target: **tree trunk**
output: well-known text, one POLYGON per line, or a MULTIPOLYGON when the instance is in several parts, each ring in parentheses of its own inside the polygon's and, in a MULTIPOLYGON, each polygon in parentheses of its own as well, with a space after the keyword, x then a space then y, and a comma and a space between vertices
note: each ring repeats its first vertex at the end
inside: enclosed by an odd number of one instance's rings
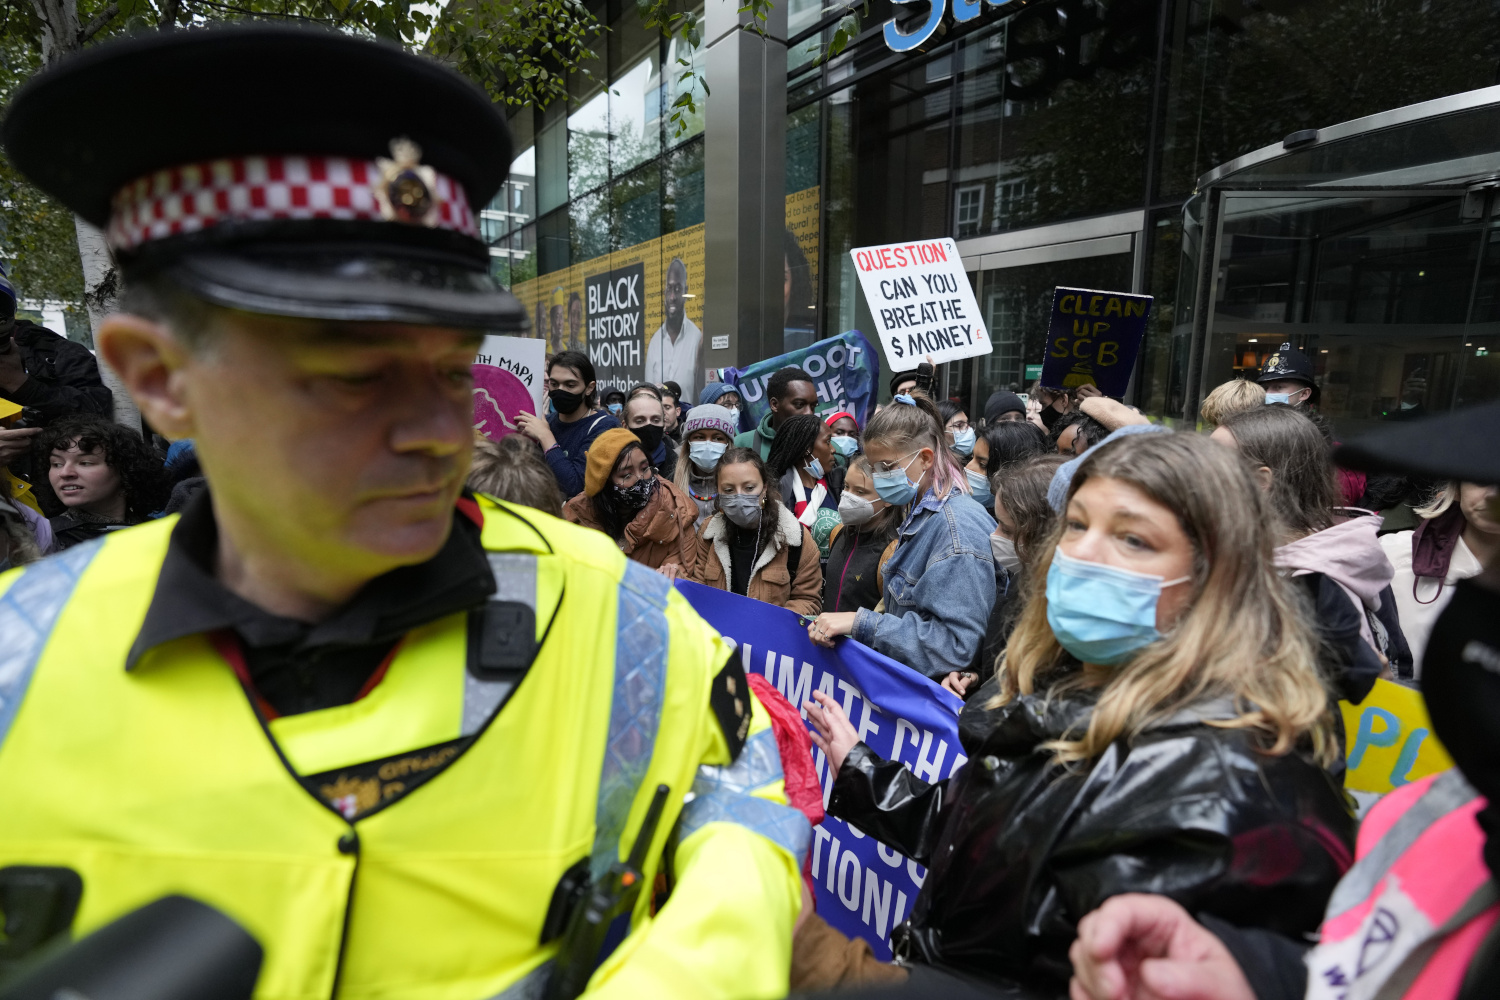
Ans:
MULTIPOLYGON (((96 336, 101 321, 113 308, 118 289, 117 272, 103 233, 75 215, 75 226, 84 282, 84 299, 92 331, 96 336)), ((85 42, 118 12, 118 4, 111 4, 86 26, 80 25, 76 0, 32 0, 33 9, 42 24, 41 41, 44 66, 51 67, 82 48, 85 42)), ((112 391, 115 422, 143 431, 139 410, 118 377, 101 356, 97 359, 103 383, 112 391)))
MULTIPOLYGON (((82 219, 75 216, 75 225, 85 285, 85 302, 91 326, 96 336, 101 322, 113 310, 118 290, 117 271, 103 233, 82 219)), ((109 366, 102 356, 97 356, 100 373, 105 384, 113 393, 114 418, 118 423, 143 432, 140 412, 118 376, 109 366)))

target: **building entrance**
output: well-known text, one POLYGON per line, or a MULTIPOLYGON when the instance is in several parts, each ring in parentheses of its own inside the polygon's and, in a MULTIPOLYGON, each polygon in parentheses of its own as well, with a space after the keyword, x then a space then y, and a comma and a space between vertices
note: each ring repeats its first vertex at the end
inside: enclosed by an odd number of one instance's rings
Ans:
POLYGON ((1353 435, 1376 424, 1500 398, 1500 180, 1500 86, 1420 104, 1330 128, 1291 135, 1282 144, 1249 154, 1201 178, 1197 195, 1185 206, 1183 285, 1192 284, 1172 333, 1173 374, 1165 414, 1194 420, 1203 395, 1227 379, 1252 376, 1269 354, 1288 342, 1313 358, 1322 409, 1341 435, 1353 435))

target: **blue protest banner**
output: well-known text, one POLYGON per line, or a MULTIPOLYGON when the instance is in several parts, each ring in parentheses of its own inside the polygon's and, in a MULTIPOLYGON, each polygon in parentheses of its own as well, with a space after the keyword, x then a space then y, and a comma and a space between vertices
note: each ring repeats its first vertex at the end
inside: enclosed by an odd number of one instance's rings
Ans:
POLYGON ((722 380, 736 386, 742 400, 741 430, 753 429, 770 409, 765 390, 770 377, 780 369, 793 366, 803 368, 813 380, 817 395, 816 413, 823 414, 845 410, 852 412, 861 428, 865 425, 875 405, 880 377, 880 357, 860 331, 852 330, 800 349, 752 364, 744 369, 727 368, 722 371, 722 380))
POLYGON ((1105 396, 1122 397, 1125 393, 1145 331, 1152 301, 1152 296, 1062 287, 1055 289, 1047 343, 1047 352, 1040 378, 1044 388, 1069 389, 1093 383, 1105 396))
MULTIPOLYGON (((915 671, 851 639, 841 639, 832 650, 813 645, 796 613, 727 592, 680 580, 676 586, 705 620, 739 646, 745 668, 763 674, 798 709, 819 690, 839 701, 866 744, 887 759, 899 760, 918 776, 933 782, 949 777, 966 761, 957 737, 957 718, 963 701, 915 671)), ((867 939, 878 958, 890 960, 889 932, 908 916, 926 873, 923 867, 831 815, 814 832, 811 867, 818 913, 842 934, 867 939)), ((814 748, 814 759, 826 802, 833 783, 825 756, 814 748)))

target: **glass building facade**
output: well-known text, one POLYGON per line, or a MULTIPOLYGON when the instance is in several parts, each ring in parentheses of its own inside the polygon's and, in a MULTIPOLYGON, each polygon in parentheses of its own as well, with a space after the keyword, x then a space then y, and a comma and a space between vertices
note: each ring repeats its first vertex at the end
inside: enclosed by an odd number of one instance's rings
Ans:
MULTIPOLYGON (((990 330, 993 354, 945 366, 944 389, 976 408, 995 388, 1024 386, 1041 364, 1052 291, 1058 285, 1149 293, 1156 303, 1130 394, 1147 412, 1191 418, 1204 385, 1249 370, 1286 336, 1317 355, 1325 400, 1354 420, 1410 402, 1413 384, 1428 386, 1421 405, 1440 408, 1500 391, 1477 341, 1497 319, 1500 242, 1491 251, 1489 220, 1462 217, 1464 198, 1412 196, 1371 207, 1316 200, 1297 206, 1235 196, 1215 209, 1205 234, 1199 179, 1218 167, 1294 134, 1500 84, 1500 0, 1041 0, 975 5, 962 23, 952 15, 920 51, 895 52, 886 44, 883 23, 899 10, 905 28, 927 16, 875 0, 856 40, 835 59, 820 59, 842 11, 790 0, 786 123, 787 347, 872 323, 847 252, 854 247, 949 235, 957 240, 990 330), (1472 351, 1464 364, 1422 348, 1422 324, 1442 326, 1472 351), (1401 341, 1378 360, 1367 344, 1401 341)), ((674 129, 665 110, 677 96, 674 48, 641 25, 636 6, 612 1, 597 12, 610 27, 593 81, 576 84, 571 105, 513 116, 519 154, 511 181, 484 216, 499 279, 523 290, 554 342, 568 343, 569 289, 599 261, 635 248, 652 280, 651 246, 703 223, 702 119, 674 129)))

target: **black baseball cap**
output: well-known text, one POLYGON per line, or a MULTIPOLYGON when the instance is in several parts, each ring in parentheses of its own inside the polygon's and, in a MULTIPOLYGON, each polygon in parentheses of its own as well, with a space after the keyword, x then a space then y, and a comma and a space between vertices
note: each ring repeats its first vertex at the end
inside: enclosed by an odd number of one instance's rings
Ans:
POLYGON ((105 233, 126 281, 154 273, 215 304, 270 315, 465 327, 515 332, 527 325, 522 304, 493 281, 476 217, 506 179, 513 146, 503 117, 482 89, 430 59, 334 31, 249 23, 201 29, 143 33, 92 47, 35 76, 11 101, 0 135, 10 160, 37 186, 105 233), (100 95, 108 95, 109 114, 98 114, 100 95))

